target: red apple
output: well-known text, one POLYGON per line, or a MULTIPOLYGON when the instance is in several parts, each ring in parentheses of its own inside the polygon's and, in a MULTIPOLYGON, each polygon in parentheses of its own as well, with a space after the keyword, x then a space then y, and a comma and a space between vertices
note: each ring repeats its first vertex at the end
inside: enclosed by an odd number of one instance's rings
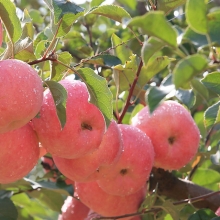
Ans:
POLYGON ((148 107, 143 108, 132 120, 132 125, 140 129, 144 132, 150 137, 154 147, 155 151, 155 161, 154 166, 168 170, 176 170, 181 168, 187 164, 196 154, 199 146, 200 136, 199 130, 193 119, 187 109, 178 103, 174 101, 164 101, 151 115, 148 108, 148 107))
POLYGON ((62 210, 62 214, 60 215, 59 216, 58 220, 84 220, 87 216, 89 212, 90 209, 80 201, 75 198, 71 197, 73 196, 68 196, 65 201, 61 209, 62 210))
POLYGON ((33 125, 36 131, 40 141, 45 148, 50 153, 54 156, 62 157, 67 158, 78 158, 84 155, 93 151, 98 148, 101 142, 105 129, 105 123, 104 118, 102 114, 96 106, 88 102, 89 94, 85 84, 81 81, 69 79, 66 79, 59 82, 67 90, 66 117, 66 124, 62 130, 56 111, 54 101, 50 92, 48 88, 44 93, 44 98, 42 107, 40 111, 40 118, 33 118, 33 125))
POLYGON ((93 174, 100 166, 113 164, 112 163, 118 159, 122 151, 121 135, 117 123, 114 121, 112 121, 107 131, 104 135, 101 143, 98 149, 86 155, 79 158, 74 159, 70 159, 53 156, 54 161, 57 167, 60 171, 62 173, 67 177, 75 181, 89 181, 97 179, 93 174))
POLYGON ((135 193, 143 187, 148 179, 154 162, 154 152, 153 147, 151 141, 145 133, 138 129, 129 125, 118 125, 122 135, 123 149, 121 156, 118 161, 114 165, 104 167, 100 167, 99 174, 105 178, 97 180, 98 185, 105 191, 110 194, 123 196, 135 193))
MULTIPOLYGON (((146 187, 144 186, 138 191, 136 193, 126 196, 121 196, 111 195, 102 190, 98 185, 97 182, 93 181, 95 182, 90 182, 82 183, 76 182, 75 185, 75 189, 81 202, 82 202, 91 209, 104 217, 116 216, 128 214, 137 212, 138 209, 143 200, 144 200, 146 192, 146 187)), ((123 219, 126 220, 133 218, 131 217, 127 218, 123 219)))
POLYGON ((4 133, 18 128, 23 126, 28 123, 31 119, 35 117, 39 111, 42 103, 43 97, 43 88, 41 80, 36 71, 30 66, 24 62, 19 60, 9 59, 0 61, 0 85, 1 83, 0 92, 0 101, 0 133, 4 133))
POLYGON ((37 163, 39 156, 39 145, 37 137, 34 131, 29 124, 27 124, 20 128, 0 135, 0 149, 1 147, 0 154, 0 183, 4 184, 13 182, 23 177, 29 173, 37 163))

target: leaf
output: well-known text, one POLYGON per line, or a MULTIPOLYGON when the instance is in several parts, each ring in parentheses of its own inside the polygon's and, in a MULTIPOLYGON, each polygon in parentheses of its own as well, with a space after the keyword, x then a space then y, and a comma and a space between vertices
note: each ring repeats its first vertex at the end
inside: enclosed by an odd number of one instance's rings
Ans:
POLYGON ((151 36, 157 37, 168 45, 172 47, 177 47, 177 33, 176 31, 166 19, 164 13, 161 11, 150 11, 144 15, 135 17, 128 23, 128 26, 133 27, 131 26, 136 26, 142 29, 143 33, 148 35, 151 36))
POLYGON ((143 60, 145 66, 146 66, 149 60, 154 54, 165 46, 164 44, 165 43, 160 40, 154 37, 150 37, 147 41, 145 41, 142 48, 141 53, 143 60))
POLYGON ((8 198, 2 198, 4 199, 0 199, 0 219, 5 220, 17 220, 18 214, 17 210, 15 206, 12 201, 8 198))
POLYGON ((133 55, 128 58, 130 58, 129 61, 126 62, 125 65, 120 65, 122 64, 113 67, 114 73, 114 80, 119 83, 118 84, 120 92, 125 91, 130 89, 131 84, 132 84, 134 79, 136 75, 137 67, 136 55, 133 54, 133 55))
POLYGON ((209 96, 209 94, 208 90, 199 80, 194 78, 194 79, 191 80, 191 84, 193 88, 194 91, 205 100, 208 100, 209 96))
POLYGON ((186 11, 185 9, 187 23, 189 24, 190 28, 194 30, 196 32, 202 34, 207 34, 208 32, 208 22, 206 14, 207 12, 207 7, 205 1, 206 0, 187 0, 186 5, 186 11))
POLYGON ((141 104, 137 104, 134 108, 131 113, 130 122, 131 123, 132 118, 142 109, 145 107, 141 104))
POLYGON ((214 154, 210 156, 210 158, 212 162, 214 165, 218 165, 219 167, 220 163, 220 151, 218 148, 218 151, 214 154))
POLYGON ((174 86, 173 85, 169 86, 153 87, 147 92, 146 97, 146 101, 148 104, 150 112, 151 113, 158 107, 160 103, 174 88, 174 86))
POLYGON ((174 205, 173 204, 171 201, 168 200, 164 202, 161 208, 164 210, 170 215, 171 219, 175 220, 179 219, 179 212, 178 208, 174 205))
POLYGON ((21 39, 24 39, 28 37, 29 38, 33 40, 34 36, 34 30, 35 32, 34 28, 31 18, 26 8, 24 11, 24 13, 22 21, 23 24, 22 33, 21 39))
POLYGON ((102 66, 108 66, 110 67, 115 66, 119 64, 121 64, 121 60, 116 56, 105 54, 104 55, 100 55, 93 58, 87 61, 86 62, 86 63, 99 65, 102 66))
POLYGON ((180 6, 183 4, 185 4, 186 0, 157 0, 157 9, 160 10, 164 11, 166 15, 167 14, 171 12, 171 11, 180 6))
POLYGON ((36 190, 28 192, 28 195, 39 200, 41 202, 54 211, 59 212, 60 212, 62 206, 64 202, 64 200, 63 196, 59 193, 49 189, 41 188, 41 190, 39 191, 36 190))
MULTIPOLYGON (((54 81, 60 81, 62 79, 63 75, 63 73, 67 71, 67 67, 66 67, 61 64, 60 63, 51 61, 51 79, 54 81)), ((70 53, 66 51, 64 52, 60 52, 62 53, 57 54, 57 60, 62 62, 63 63, 69 65, 67 64, 71 63, 72 57, 70 53)))
POLYGON ((48 87, 49 88, 51 93, 53 97, 56 108, 57 115, 59 119, 62 129, 64 128, 66 121, 66 108, 67 92, 64 87, 60 84, 54 81, 47 81, 45 82, 48 87))
POLYGON ((137 6, 137 1, 135 0, 128 0, 130 1, 126 0, 118 0, 116 1, 123 5, 125 5, 130 8, 130 9, 135 10, 137 6))
POLYGON ((4 24, 10 39, 10 41, 12 41, 14 43, 19 39, 22 33, 22 30, 20 21, 16 13, 16 8, 14 4, 9 0, 0 0, 0 17, 4 24))
POLYGON ((220 102, 218 102, 208 108, 205 112, 204 115, 204 122, 207 129, 209 129, 214 125, 220 122, 220 102))
POLYGON ((85 10, 81 7, 77 5, 71 1, 67 0, 44 0, 48 6, 50 10, 54 13, 55 21, 56 25, 64 15, 68 14, 73 14, 75 15, 84 11, 85 10))
POLYGON ((90 102, 97 106, 103 114, 106 122, 107 127, 108 127, 113 117, 113 110, 112 103, 113 97, 111 92, 109 88, 108 87, 106 79, 96 74, 92 69, 88 68, 81 68, 77 71, 83 79, 86 84, 90 94, 90 102))
POLYGON ((92 0, 90 3, 90 7, 93 7, 98 6, 104 2, 106 0, 92 0))
POLYGON ((210 219, 215 220, 211 218, 217 217, 216 216, 212 210, 208 209, 201 209, 197 211, 191 215, 188 219, 189 220, 208 220, 210 219))
POLYGON ((193 107, 196 101, 196 98, 194 93, 193 90, 186 90, 178 89, 176 92, 175 96, 185 105, 189 108, 189 109, 193 107))
POLYGON ((209 73, 206 77, 201 80, 202 83, 209 89, 217 93, 218 94, 220 94, 220 72, 211 72, 213 73, 209 73))
MULTIPOLYGON (((213 11, 208 14, 207 13, 208 23, 208 33, 211 40, 211 42, 215 42, 219 44, 220 44, 219 32, 220 26, 220 9, 213 11)), ((190 28, 188 27, 183 35, 183 39, 187 39, 191 41, 198 47, 203 46, 208 44, 208 42, 206 36, 199 34, 195 32, 190 28)))
POLYGON ((203 72, 207 67, 208 63, 206 59, 206 58, 201 55, 197 54, 193 55, 192 55, 180 60, 176 65, 173 71, 173 81, 175 85, 176 88, 183 87, 186 83, 190 82, 193 77, 203 72))
POLYGON ((86 15, 90 14, 94 14, 101 15, 107 17, 111 19, 119 22, 122 23, 126 22, 131 19, 131 17, 129 13, 126 10, 119 6, 113 5, 100 5, 102 6, 95 7, 91 9, 91 10, 86 13, 86 15))
POLYGON ((117 35, 113 34, 111 39, 112 43, 112 47, 116 47, 115 51, 115 55, 120 59, 123 64, 128 60, 129 60, 129 58, 132 54, 132 52, 126 45, 125 43, 124 45, 122 41, 117 35))

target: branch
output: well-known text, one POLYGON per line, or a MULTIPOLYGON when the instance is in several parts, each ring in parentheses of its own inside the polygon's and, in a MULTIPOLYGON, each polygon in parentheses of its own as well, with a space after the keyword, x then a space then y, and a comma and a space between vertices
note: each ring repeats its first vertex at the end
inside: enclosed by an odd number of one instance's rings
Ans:
POLYGON ((120 124, 122 121, 126 112, 127 112, 128 107, 132 104, 131 103, 130 101, 132 96, 137 82, 143 65, 143 62, 141 58, 140 64, 139 64, 135 79, 134 80, 129 91, 129 94, 125 105, 120 116, 118 120, 118 124, 120 124))
POLYGON ((219 192, 214 192, 214 195, 212 190, 210 190, 195 184, 193 182, 177 178, 171 173, 162 169, 159 169, 153 168, 152 172, 152 176, 150 179, 150 190, 154 190, 157 184, 158 184, 158 194, 161 195, 166 196, 170 198, 178 201, 180 200, 189 199, 189 201, 193 201, 193 198, 197 197, 197 200, 199 196, 199 201, 193 203, 196 208, 207 208, 216 211, 217 209, 220 205, 220 197, 219 192), (212 197, 206 197, 211 193, 212 197))

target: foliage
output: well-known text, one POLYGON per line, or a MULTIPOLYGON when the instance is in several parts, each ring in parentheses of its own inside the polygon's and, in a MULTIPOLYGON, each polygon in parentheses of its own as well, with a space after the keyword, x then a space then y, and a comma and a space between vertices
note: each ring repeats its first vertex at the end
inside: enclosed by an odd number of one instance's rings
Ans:
MULTIPOLYGON (((107 127, 113 117, 118 123, 129 124, 131 119, 142 107, 148 104, 152 113, 162 101, 168 99, 176 100, 185 106, 191 113, 201 132, 201 141, 199 151, 194 160, 185 167, 177 172, 173 172, 176 176, 189 179, 195 183, 214 191, 218 191, 220 180, 219 155, 220 151, 218 147, 220 114, 219 108, 220 80, 220 9, 217 1, 197 0, 164 0, 140 2, 135 0, 115 0, 114 5, 102 5, 102 0, 93 0, 82 5, 76 5, 71 1, 59 0, 31 1, 21 0, 13 3, 9 0, 0 0, 0 17, 4 25, 4 37, 3 44, 0 49, 1 59, 15 58, 25 61, 37 69, 44 83, 52 92, 57 109, 57 113, 62 126, 65 127, 66 90, 57 82, 62 78, 74 74, 76 79, 80 79, 86 83, 90 93, 90 101, 98 107, 104 115, 107 127), (179 14, 174 17, 174 11, 179 14)), ((66 196, 72 194, 72 186, 66 184, 64 176, 57 170, 51 170, 48 174, 43 174, 40 162, 35 169, 25 178, 14 183, 4 185, 0 183, 0 219, 9 220, 26 220, 56 219, 66 196), (56 172, 56 181, 52 183, 49 179, 56 172)), ((217 219, 216 215, 209 209, 197 209, 191 205, 183 204, 175 206, 170 198, 158 197, 155 190, 142 205, 142 209, 150 210, 152 208, 157 210, 157 215, 149 213, 142 215, 142 219, 188 219, 192 220, 203 219, 217 219)))

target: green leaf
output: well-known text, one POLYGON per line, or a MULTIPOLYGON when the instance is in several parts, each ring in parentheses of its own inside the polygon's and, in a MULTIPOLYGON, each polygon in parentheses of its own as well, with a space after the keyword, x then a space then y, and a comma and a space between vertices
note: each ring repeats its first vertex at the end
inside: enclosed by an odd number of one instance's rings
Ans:
POLYGON ((177 98, 178 99, 185 105, 190 109, 191 108, 194 106, 196 99, 195 95, 193 91, 194 90, 185 90, 179 89, 176 91, 176 95, 175 95, 177 98))
POLYGON ((206 77, 201 80, 204 85, 209 89, 217 93, 218 94, 220 94, 220 72, 211 72, 213 73, 209 73, 206 77))
MULTIPOLYGON (((54 81, 60 81, 62 79, 63 75, 63 73, 67 71, 67 67, 66 67, 61 64, 60 63, 51 61, 51 79, 54 81)), ((67 52, 62 52, 58 54, 57 55, 57 60, 62 62, 63 63, 67 65, 70 63, 71 63, 72 57, 70 53, 66 51, 67 52)))
POLYGON ((189 24, 190 28, 191 28, 196 32, 202 34, 207 34, 208 32, 208 22, 206 14, 207 12, 207 7, 205 1, 206 0, 187 0, 186 5, 186 11, 185 9, 187 23, 189 24))
POLYGON ((11 41, 15 43, 20 37, 22 33, 22 30, 20 21, 16 13, 16 8, 12 1, 8 0, 0 0, 0 17, 4 24, 7 31, 7 33, 11 41))
POLYGON ((193 55, 192 55, 180 60, 176 65, 173 71, 173 81, 176 87, 176 88, 183 87, 186 83, 190 82, 193 77, 201 73, 207 68, 208 63, 206 59, 206 58, 201 55, 197 54, 193 55))
POLYGON ((157 9, 160 10, 164 11, 166 15, 167 14, 171 12, 171 11, 180 6, 186 2, 186 0, 157 0, 157 9))
POLYGON ((112 101, 113 99, 112 94, 109 88, 108 87, 106 79, 96 74, 92 69, 88 68, 82 68, 78 70, 78 72, 83 79, 86 84, 90 94, 90 102, 97 106, 103 114, 106 122, 106 124, 108 127, 113 117, 113 112, 112 101))
MULTIPOLYGON (((216 43, 220 44, 219 32, 220 26, 220 9, 208 13, 210 14, 207 15, 208 21, 208 33, 210 38, 212 42, 216 42, 216 43)), ((191 41, 198 47, 200 47, 208 44, 208 42, 206 36, 199 34, 195 32, 190 28, 188 27, 183 35, 183 39, 187 39, 191 41)))
POLYGON ((64 128, 66 121, 66 108, 67 92, 64 87, 60 84, 54 81, 47 81, 45 82, 48 87, 49 88, 54 100, 55 106, 56 104, 56 109, 57 115, 58 117, 62 128, 64 128))
POLYGON ((151 113, 157 108, 162 100, 173 90, 174 90, 174 86, 172 85, 170 86, 153 87, 147 92, 146 97, 146 101, 148 104, 150 112, 151 113))
POLYGON ((141 53, 143 59, 144 65, 148 65, 147 64, 149 60, 156 52, 160 50, 166 45, 163 44, 165 43, 160 40, 154 37, 150 37, 147 41, 145 41, 142 48, 141 53))
POLYGON ((218 184, 220 181, 220 176, 219 172, 216 171, 211 169, 205 168, 198 168, 194 175, 193 176, 192 181, 196 184, 200 184, 198 185, 203 186, 212 190, 218 190, 218 184))
POLYGON ((100 55, 93 58, 87 61, 86 62, 86 63, 99 65, 102 66, 108 66, 110 67, 115 66, 119 64, 121 64, 121 60, 116 56, 105 54, 104 55, 100 55))
POLYGON ((102 6, 95 7, 91 9, 91 10, 86 13, 86 15, 91 14, 95 14, 104 16, 116 21, 120 22, 121 23, 125 22, 131 19, 131 17, 129 13, 121 7, 120 6, 112 5, 100 5, 102 6))
POLYGON ((137 1, 135 0, 128 0, 130 1, 126 0, 117 0, 118 3, 119 1, 119 3, 128 7, 133 10, 135 10, 137 6, 137 1))
POLYGON ((142 16, 138 16, 133 18, 128 24, 128 26, 136 26, 142 29, 143 33, 152 36, 156 37, 163 41, 168 45, 172 47, 177 47, 177 33, 176 31, 166 19, 164 13, 161 11, 151 11, 142 16))
POLYGON ((106 0, 92 0, 90 3, 90 7, 94 7, 98 6, 106 0))
POLYGON ((209 129, 214 125, 220 122, 220 102, 218 102, 208 108, 205 112, 204 115, 204 122, 207 129, 209 129))
POLYGON ((71 1, 67 0, 45 0, 46 3, 51 11, 54 15, 55 24, 56 23, 58 23, 63 16, 67 14, 73 14, 75 15, 84 11, 85 10, 81 7, 77 5, 71 1))
MULTIPOLYGON (((201 209, 197 211, 191 215, 188 219, 189 220, 209 220, 216 216, 212 210, 208 209, 201 209)), ((205 177, 204 179, 206 179, 205 177)))
POLYGON ((141 104, 137 104, 134 108, 132 112, 131 113, 130 122, 131 124, 131 120, 140 110, 144 108, 145 107, 141 104))
POLYGON ((41 188, 42 189, 38 191, 36 190, 28 192, 28 195, 39 200, 41 202, 54 211, 59 212, 60 212, 62 206, 64 202, 64 200, 63 196, 59 193, 49 189, 41 188))
POLYGON ((115 51, 115 55, 120 59, 123 64, 128 60, 129 60, 129 58, 132 54, 132 52, 123 42, 117 35, 113 34, 111 39, 112 43, 112 47, 116 47, 115 51))
POLYGON ((17 220, 18 213, 16 208, 13 203, 9 198, 2 198, 4 199, 0 199, 0 219, 5 220, 17 220))
POLYGON ((219 167, 220 163, 220 151, 218 148, 218 152, 217 150, 216 154, 211 155, 210 158, 212 162, 214 165, 218 165, 219 167))
POLYGON ((136 55, 133 54, 130 58, 129 61, 126 62, 125 65, 120 65, 122 64, 113 67, 114 73, 114 80, 117 81, 118 79, 118 83, 120 92, 125 91, 130 89, 131 84, 132 84, 134 79, 136 75, 137 68, 137 64, 136 55))
POLYGON ((208 90, 199 80, 194 78, 194 79, 191 80, 191 84, 193 88, 194 91, 205 100, 208 100, 209 96, 209 94, 208 90))
POLYGON ((34 36, 34 32, 35 32, 33 24, 30 16, 26 8, 24 11, 24 13, 22 21, 23 24, 22 33, 21 39, 24 39, 28 37, 29 38, 33 40, 34 36))

